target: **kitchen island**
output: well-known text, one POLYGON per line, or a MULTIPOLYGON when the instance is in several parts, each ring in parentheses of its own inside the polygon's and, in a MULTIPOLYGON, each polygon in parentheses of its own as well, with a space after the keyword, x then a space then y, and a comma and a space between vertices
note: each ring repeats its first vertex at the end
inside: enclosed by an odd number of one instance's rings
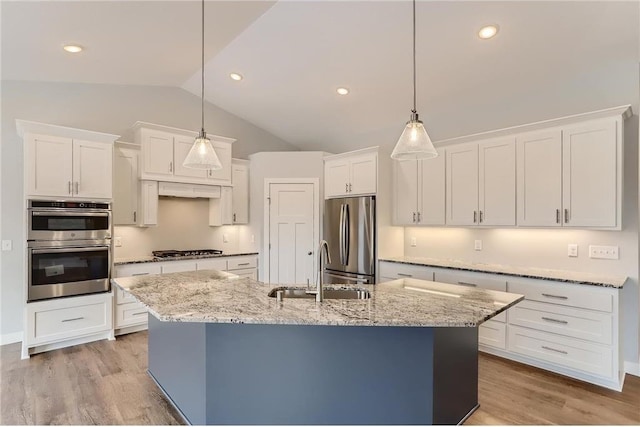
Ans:
POLYGON ((371 298, 362 300, 328 299, 319 304, 312 299, 284 298, 283 302, 267 295, 275 286, 213 270, 112 279, 114 283, 130 293, 149 310, 149 373, 190 424, 456 424, 461 422, 478 406, 477 326, 523 299, 521 295, 411 279, 359 287, 369 291, 371 298))

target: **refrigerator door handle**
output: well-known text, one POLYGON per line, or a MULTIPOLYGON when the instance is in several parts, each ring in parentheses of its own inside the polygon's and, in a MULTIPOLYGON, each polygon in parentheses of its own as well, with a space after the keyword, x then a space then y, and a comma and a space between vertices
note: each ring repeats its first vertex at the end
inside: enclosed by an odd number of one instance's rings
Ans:
POLYGON ((345 256, 345 260, 344 265, 348 265, 349 261, 350 239, 350 216, 349 205, 345 203, 345 256))
POLYGON ((344 265, 344 258, 343 254, 344 248, 344 225, 343 227, 344 221, 344 209, 345 205, 341 203, 340 209, 339 232, 339 255, 340 263, 344 265))

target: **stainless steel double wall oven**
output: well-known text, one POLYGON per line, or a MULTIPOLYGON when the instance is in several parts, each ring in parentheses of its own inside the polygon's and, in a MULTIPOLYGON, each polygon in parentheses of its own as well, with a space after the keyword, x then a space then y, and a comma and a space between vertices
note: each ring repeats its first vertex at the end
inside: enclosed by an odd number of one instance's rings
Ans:
POLYGON ((29 200, 27 212, 28 231, 27 242, 28 276, 28 302, 53 298, 110 291, 111 247, 111 231, 112 225, 111 204, 107 202, 57 201, 29 200))

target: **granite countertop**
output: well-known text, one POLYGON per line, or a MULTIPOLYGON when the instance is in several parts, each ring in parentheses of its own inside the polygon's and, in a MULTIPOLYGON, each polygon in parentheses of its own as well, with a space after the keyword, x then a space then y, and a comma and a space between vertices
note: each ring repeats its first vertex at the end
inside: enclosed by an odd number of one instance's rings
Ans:
MULTIPOLYGON (((281 302, 267 295, 270 290, 281 285, 267 284, 215 270, 117 278, 112 279, 112 283, 127 291, 161 321, 303 325, 377 326, 452 327, 474 327, 503 311, 523 299, 523 295, 412 279, 401 279, 375 285, 350 286, 330 285, 324 289, 368 289, 372 298, 365 300, 326 300, 317 304, 314 299, 302 299, 286 298, 281 302)), ((304 285, 295 287, 305 289, 304 285)))
POLYGON ((187 260, 211 258, 218 258, 240 256, 245 256, 258 255, 258 252, 239 252, 235 253, 229 253, 217 254, 171 257, 163 257, 143 256, 131 258, 116 258, 113 265, 118 265, 133 264, 155 262, 176 261, 187 260))
POLYGON ((622 288, 627 279, 626 276, 603 275, 585 272, 577 272, 560 270, 529 267, 523 267, 495 264, 473 263, 457 260, 436 259, 416 257, 388 257, 379 259, 384 261, 422 266, 439 267, 516 276, 547 280, 561 281, 571 283, 618 288, 622 288))

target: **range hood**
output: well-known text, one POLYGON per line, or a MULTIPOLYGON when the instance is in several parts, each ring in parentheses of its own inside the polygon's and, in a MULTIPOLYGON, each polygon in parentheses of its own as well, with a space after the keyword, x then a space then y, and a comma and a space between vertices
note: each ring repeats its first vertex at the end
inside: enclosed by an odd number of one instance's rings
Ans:
POLYGON ((158 195, 161 196, 180 197, 185 198, 207 198, 209 199, 221 197, 221 186, 208 185, 190 184, 170 182, 158 182, 158 195))

